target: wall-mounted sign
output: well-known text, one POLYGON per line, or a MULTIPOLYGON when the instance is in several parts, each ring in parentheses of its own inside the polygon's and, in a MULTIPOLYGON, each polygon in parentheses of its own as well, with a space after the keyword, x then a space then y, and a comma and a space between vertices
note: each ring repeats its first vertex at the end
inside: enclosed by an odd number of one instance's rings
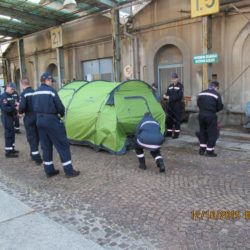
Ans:
POLYGON ((133 71, 133 69, 131 65, 127 65, 124 67, 124 71, 123 69, 124 73, 123 71, 125 77, 128 78, 132 77, 133 71))
POLYGON ((205 54, 201 55, 198 55, 193 57, 193 63, 196 64, 214 63, 218 63, 218 54, 205 54))
POLYGON ((199 16, 204 16, 216 13, 220 12, 219 11, 219 0, 191 0, 191 17, 193 18, 199 16))
POLYGON ((55 48, 63 46, 62 31, 62 27, 60 26, 58 27, 52 28, 50 32, 51 34, 51 44, 52 48, 55 48))

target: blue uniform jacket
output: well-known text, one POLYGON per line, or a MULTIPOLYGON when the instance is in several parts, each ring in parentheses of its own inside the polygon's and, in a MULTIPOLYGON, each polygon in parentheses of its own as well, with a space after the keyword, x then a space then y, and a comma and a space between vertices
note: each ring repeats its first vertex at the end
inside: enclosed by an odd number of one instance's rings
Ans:
POLYGON ((8 92, 5 92, 1 95, 0 100, 0 104, 3 116, 4 115, 8 115, 13 116, 15 114, 16 110, 15 105, 16 107, 15 102, 15 101, 12 95, 7 93, 8 92))
POLYGON ((203 115, 215 115, 216 113, 217 112, 223 109, 223 105, 222 100, 220 95, 216 90, 212 89, 208 89, 203 91, 198 95, 197 104, 200 110, 200 114, 203 115))
POLYGON ((58 115, 58 114, 62 117, 64 116, 65 110, 64 106, 61 101, 57 93, 52 87, 47 85, 43 83, 34 93, 33 98, 33 109, 35 113, 40 114, 53 114, 58 115))
POLYGON ((169 85, 169 86, 165 95, 169 96, 169 104, 173 104, 177 102, 181 103, 183 98, 184 89, 183 84, 182 85, 179 81, 175 86, 173 83, 169 85))
POLYGON ((161 132, 159 123, 153 118, 151 114, 145 114, 141 121, 140 122, 137 127, 136 134, 137 143, 141 146, 148 149, 152 150, 155 149, 160 148, 160 146, 164 141, 164 137, 161 132))
POLYGON ((21 114, 23 113, 30 114, 28 113, 32 114, 33 112, 33 107, 32 100, 34 92, 34 91, 31 87, 27 87, 29 88, 23 89, 25 90, 21 93, 20 98, 19 113, 21 114))

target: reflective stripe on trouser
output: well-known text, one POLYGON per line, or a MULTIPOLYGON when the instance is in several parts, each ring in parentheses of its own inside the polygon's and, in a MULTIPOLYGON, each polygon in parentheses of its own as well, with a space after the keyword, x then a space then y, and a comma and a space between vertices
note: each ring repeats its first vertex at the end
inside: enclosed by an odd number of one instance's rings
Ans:
POLYGON ((167 112, 167 128, 169 129, 173 129, 173 126, 176 130, 180 130, 181 111, 181 104, 177 104, 173 106, 169 106, 167 112))
POLYGON ((71 163, 69 163, 71 160, 71 156, 69 144, 68 140, 67 140, 65 128, 64 126, 56 116, 50 115, 45 115, 47 114, 40 116, 38 114, 37 121, 37 125, 39 133, 41 145, 43 153, 43 160, 47 162, 52 161, 53 149, 53 145, 54 145, 59 154, 61 161, 63 165, 64 171, 66 174, 70 174, 73 172, 73 168, 71 163))
POLYGON ((160 149, 156 149, 158 150, 150 151, 150 153, 155 160, 156 163, 159 159, 163 159, 161 155, 160 149))
POLYGON ((41 156, 38 149, 39 145, 39 137, 38 130, 36 124, 36 116, 32 114, 33 115, 25 115, 24 119, 24 123, 26 134, 27 140, 29 144, 30 147, 31 157, 33 160, 38 161, 41 159, 41 156))
POLYGON ((207 146, 207 148, 214 148, 216 143, 218 133, 217 128, 217 117, 215 114, 209 115, 201 115, 200 113, 199 117, 200 133, 200 144, 206 144, 207 146))
POLYGON ((2 114, 1 118, 4 129, 5 143, 5 149, 6 153, 12 151, 13 149, 13 145, 15 142, 15 135, 14 126, 13 121, 14 123, 13 117, 8 115, 2 114))
POLYGON ((31 156, 32 160, 37 161, 41 161, 42 159, 41 160, 41 156, 39 152, 40 151, 34 151, 36 152, 31 152, 31 156))
POLYGON ((50 162, 45 161, 43 162, 44 166, 44 170, 46 174, 49 174, 54 172, 55 170, 54 166, 53 161, 48 161, 50 162))
POLYGON ((140 166, 145 166, 145 159, 144 150, 137 142, 135 138, 135 151, 140 164, 140 166))
POLYGON ((20 129, 20 125, 19 118, 16 114, 14 118, 14 129, 15 131, 19 131, 20 129))

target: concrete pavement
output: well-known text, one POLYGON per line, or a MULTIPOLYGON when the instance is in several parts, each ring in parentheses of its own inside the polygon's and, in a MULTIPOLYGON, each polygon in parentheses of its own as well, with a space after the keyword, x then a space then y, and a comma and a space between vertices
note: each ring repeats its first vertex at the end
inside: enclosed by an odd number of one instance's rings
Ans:
POLYGON ((79 250, 83 249, 94 250, 102 250, 102 247, 91 241, 86 239, 79 233, 74 232, 42 215, 18 200, 7 193, 0 190, 0 236, 0 249, 5 250, 32 250, 36 249, 43 250, 47 249, 52 250, 79 250))
MULTIPOLYGON (((250 177, 249 136, 247 132, 223 129, 216 148, 219 157, 209 158, 198 154, 199 147, 197 139, 193 132, 189 133, 183 129, 180 138, 176 140, 167 139, 162 148, 162 154, 166 163, 167 169, 166 173, 160 173, 148 151, 145 152, 146 156, 147 171, 138 169, 138 161, 135 154, 132 150, 121 156, 112 155, 105 152, 97 152, 87 147, 71 146, 73 163, 75 168, 81 170, 81 174, 78 178, 69 179, 65 178, 61 166, 60 160, 57 153, 53 154, 56 168, 61 170, 60 174, 53 178, 46 178, 42 166, 36 166, 30 159, 29 150, 23 128, 22 133, 16 136, 16 148, 20 151, 19 158, 8 159, 4 157, 3 148, 0 157, 0 189, 20 201, 28 207, 12 212, 13 220, 1 222, 0 240, 5 244, 5 248, 0 245, 0 249, 20 249, 21 242, 15 243, 16 232, 9 234, 15 230, 21 235, 40 241, 39 237, 42 233, 37 225, 41 224, 47 225, 47 220, 63 227, 66 232, 79 234, 107 250, 162 250, 239 249, 245 250, 250 249, 250 177), (30 225, 31 217, 35 214, 41 215, 42 219, 36 220, 35 225, 30 225), (24 217, 28 219, 23 224, 18 221, 24 217)), ((65 233, 60 228, 48 235, 54 235, 53 240, 60 242, 61 238, 65 238, 65 233)), ((46 235, 44 245, 35 249, 54 249, 51 245, 47 247, 50 238, 46 235)), ((0 129, 0 145, 4 146, 3 131, 0 129)), ((32 244, 32 248, 25 246, 23 249, 34 249, 32 244)), ((68 246, 66 242, 61 248, 68 246)), ((79 249, 89 249, 83 246, 79 249)), ((48 227, 44 226, 45 233, 48 227)))

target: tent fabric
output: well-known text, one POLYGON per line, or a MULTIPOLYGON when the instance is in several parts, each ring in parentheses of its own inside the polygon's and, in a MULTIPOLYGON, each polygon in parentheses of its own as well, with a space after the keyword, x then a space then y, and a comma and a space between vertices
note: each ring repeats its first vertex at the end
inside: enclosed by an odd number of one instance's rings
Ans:
POLYGON ((74 144, 89 145, 98 150, 102 149, 115 154, 122 154, 126 152, 129 142, 128 137, 135 135, 136 127, 143 116, 145 112, 151 112, 153 116, 159 123, 161 127, 161 132, 164 133, 165 127, 165 114, 150 85, 142 81, 134 80, 119 83, 103 81, 94 81, 90 82, 82 81, 75 81, 66 85, 60 89, 58 93, 66 109, 66 113, 64 119, 67 135, 70 142, 74 144))

